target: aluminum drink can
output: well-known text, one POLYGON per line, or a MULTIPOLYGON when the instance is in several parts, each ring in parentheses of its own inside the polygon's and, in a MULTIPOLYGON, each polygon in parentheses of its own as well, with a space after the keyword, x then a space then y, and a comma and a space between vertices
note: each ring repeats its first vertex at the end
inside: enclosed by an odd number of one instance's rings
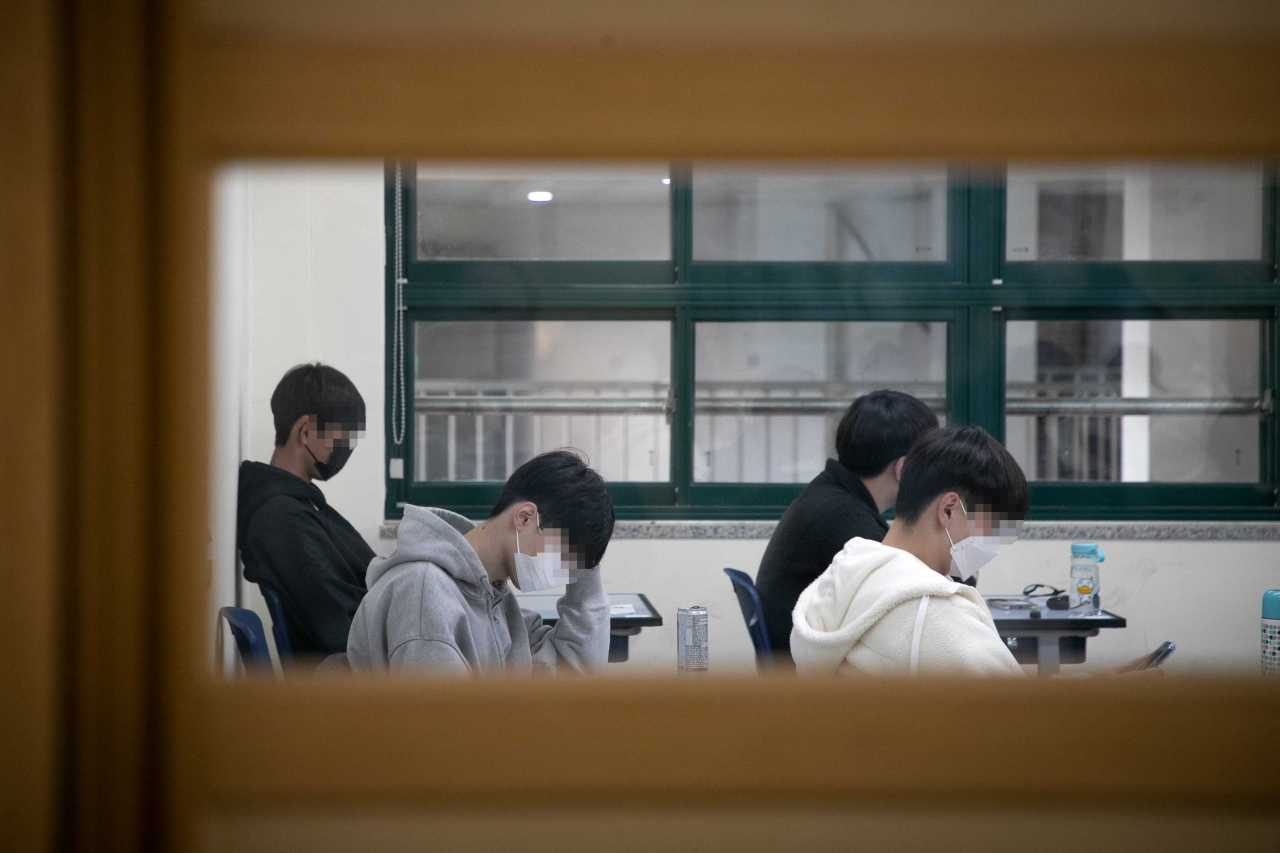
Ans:
POLYGON ((1271 590, 1264 593, 1262 610, 1261 663, 1262 674, 1266 676, 1280 677, 1280 590, 1271 590))
POLYGON ((680 607, 677 612, 677 667, 678 675, 705 675, 708 670, 708 612, 704 606, 680 607))

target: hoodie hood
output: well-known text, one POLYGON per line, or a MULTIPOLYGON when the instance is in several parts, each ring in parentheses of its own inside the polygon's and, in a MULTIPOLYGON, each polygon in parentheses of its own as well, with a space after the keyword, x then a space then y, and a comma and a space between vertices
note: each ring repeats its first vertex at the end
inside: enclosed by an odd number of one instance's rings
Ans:
POLYGON ((834 673, 866 633, 883 617, 900 604, 923 596, 940 597, 960 596, 973 600, 985 609, 982 599, 973 588, 956 583, 934 571, 910 553, 872 540, 853 538, 834 558, 830 567, 802 593, 793 612, 792 654, 798 666, 812 672, 834 673))
POLYGON ((407 505, 398 529, 396 551, 388 557, 375 557, 370 564, 366 578, 367 587, 371 588, 387 572, 399 565, 424 562, 431 563, 446 571, 469 596, 484 596, 487 588, 493 587, 500 592, 505 591, 506 581, 490 584, 487 574, 478 556, 464 535, 476 526, 472 521, 457 513, 442 509, 407 505))
POLYGON ((285 496, 311 503, 318 508, 326 506, 325 496, 318 487, 281 468, 259 462, 245 461, 240 465, 237 507, 237 524, 238 536, 247 529, 249 521, 262 504, 277 496, 285 496))

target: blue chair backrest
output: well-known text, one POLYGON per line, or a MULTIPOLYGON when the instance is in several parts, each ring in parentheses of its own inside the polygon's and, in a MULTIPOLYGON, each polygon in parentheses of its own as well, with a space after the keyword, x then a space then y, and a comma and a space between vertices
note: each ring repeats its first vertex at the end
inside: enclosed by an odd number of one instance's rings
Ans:
POLYGON ((282 602, 277 592, 269 587, 259 585, 273 623, 272 630, 278 656, 281 661, 282 666, 292 662, 292 649, 282 602))
POLYGON ((220 608, 219 612, 229 625, 238 647, 241 659, 246 669, 264 669, 271 672, 272 666, 264 629, 260 618, 253 611, 237 607, 227 606, 220 608))
POLYGON ((724 571, 731 581, 756 652, 757 659, 772 657, 772 648, 764 622, 763 609, 758 593, 750 576, 741 571, 725 567, 724 571))

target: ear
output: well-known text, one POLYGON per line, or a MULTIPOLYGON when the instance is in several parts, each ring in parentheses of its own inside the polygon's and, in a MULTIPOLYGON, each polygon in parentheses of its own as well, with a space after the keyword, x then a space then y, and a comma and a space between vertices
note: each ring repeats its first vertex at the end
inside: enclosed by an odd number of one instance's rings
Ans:
POLYGON ((905 462, 906 457, 904 456, 898 458, 892 465, 895 480, 900 483, 905 462))
POLYGON ((952 520, 954 515, 959 512, 959 505, 960 499, 958 493, 954 492, 947 492, 940 497, 938 503, 937 515, 939 523, 946 528, 952 520))
POLYGON ((529 501, 525 501, 515 505, 513 515, 513 521, 517 530, 523 532, 528 527, 532 525, 536 526, 537 509, 535 504, 529 501))
POLYGON ((291 436, 300 440, 304 430, 313 431, 310 415, 303 415, 296 421, 291 430, 291 436))

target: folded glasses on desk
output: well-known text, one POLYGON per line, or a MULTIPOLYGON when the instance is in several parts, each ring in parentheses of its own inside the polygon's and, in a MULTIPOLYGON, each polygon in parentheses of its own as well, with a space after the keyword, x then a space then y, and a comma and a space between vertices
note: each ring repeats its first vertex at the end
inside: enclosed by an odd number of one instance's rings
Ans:
POLYGON ((1039 606, 1037 602, 1034 602, 1026 597, 1008 596, 1010 597, 986 597, 987 607, 1005 610, 1030 610, 1039 606))
POLYGON ((995 596, 986 598, 987 606, 1005 610, 1033 610, 1047 604, 1050 609, 1064 609, 1066 601, 1064 590, 1047 584, 1035 583, 1025 587, 1021 596, 1007 596, 1003 597, 995 596))

